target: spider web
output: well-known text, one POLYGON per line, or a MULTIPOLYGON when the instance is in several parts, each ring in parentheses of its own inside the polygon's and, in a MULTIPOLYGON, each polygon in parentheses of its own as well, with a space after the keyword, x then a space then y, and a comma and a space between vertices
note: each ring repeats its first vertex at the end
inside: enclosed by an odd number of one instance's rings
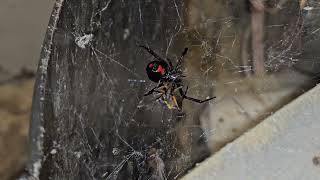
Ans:
MULTIPOLYGON (((50 92, 48 96, 51 101, 47 113, 52 115, 45 123, 45 156, 41 175, 55 179, 176 179, 182 176, 199 162, 210 155, 209 137, 215 134, 215 129, 203 125, 199 118, 214 102, 203 104, 184 102, 183 113, 169 109, 150 97, 144 97, 143 94, 156 85, 149 80, 145 73, 145 65, 154 58, 137 46, 141 44, 148 46, 164 58, 178 59, 185 47, 190 49, 183 64, 185 77, 184 82, 189 88, 189 96, 201 99, 215 95, 215 89, 231 84, 240 84, 244 82, 240 77, 254 75, 253 59, 250 54, 252 50, 250 35, 250 11, 243 5, 247 1, 205 1, 201 3, 192 0, 184 2, 173 0, 168 1, 144 0, 127 1, 123 0, 91 1, 65 0, 55 34, 49 71, 50 92), (229 80, 220 82, 224 78, 229 80)), ((320 32, 317 14, 319 4, 310 2, 304 9, 297 8, 297 3, 284 3, 278 14, 270 15, 265 28, 268 39, 264 42, 266 57, 264 64, 267 74, 290 70, 312 74, 311 79, 318 73, 318 57, 309 58, 315 53, 308 48, 318 41, 320 32)), ((270 7, 277 6, 271 3, 270 7)))

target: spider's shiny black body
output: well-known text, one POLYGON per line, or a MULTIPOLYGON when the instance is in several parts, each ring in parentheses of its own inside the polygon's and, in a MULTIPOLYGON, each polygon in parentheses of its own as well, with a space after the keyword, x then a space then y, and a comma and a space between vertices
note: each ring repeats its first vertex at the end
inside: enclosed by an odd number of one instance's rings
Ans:
POLYGON ((148 76, 150 80, 157 83, 158 82, 161 80, 166 76, 167 76, 169 71, 170 71, 168 65, 165 61, 152 61, 147 65, 146 70, 148 76), (161 70, 158 72, 159 67, 161 70), (161 68, 162 66, 162 70, 161 68))
POLYGON ((202 103, 210 100, 216 97, 212 97, 204 100, 195 99, 186 95, 187 94, 188 86, 185 91, 182 90, 183 86, 182 79, 180 78, 184 77, 182 74, 182 61, 188 50, 186 47, 182 54, 177 63, 177 64, 173 65, 171 60, 169 58, 163 59, 151 49, 145 46, 140 46, 148 52, 155 57, 155 60, 147 64, 146 68, 146 72, 150 80, 159 84, 153 88, 144 95, 147 96, 154 93, 158 93, 161 95, 157 99, 163 100, 168 106, 167 99, 171 99, 174 103, 174 107, 178 107, 175 96, 172 94, 179 89, 180 96, 181 94, 182 100, 187 99, 198 103, 202 103))

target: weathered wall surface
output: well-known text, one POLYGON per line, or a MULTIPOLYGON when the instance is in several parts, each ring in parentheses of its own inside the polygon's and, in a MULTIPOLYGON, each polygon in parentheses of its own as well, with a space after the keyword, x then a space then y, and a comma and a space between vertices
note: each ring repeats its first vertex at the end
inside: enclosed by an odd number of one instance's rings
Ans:
POLYGON ((320 148, 320 86, 318 85, 283 108, 254 128, 223 148, 217 153, 202 163, 195 169, 183 178, 183 180, 192 180, 196 179, 209 180, 215 179, 224 180, 246 179, 247 180, 267 180, 271 179, 276 180, 314 180, 320 178, 320 168, 319 164, 320 148))
POLYGON ((23 67, 31 69, 35 71, 36 69, 43 40, 54 1, 52 0, 31 0, 27 1, 13 0, 4 0, 0 2, 0 66, 4 69, 12 73, 16 73, 23 67))

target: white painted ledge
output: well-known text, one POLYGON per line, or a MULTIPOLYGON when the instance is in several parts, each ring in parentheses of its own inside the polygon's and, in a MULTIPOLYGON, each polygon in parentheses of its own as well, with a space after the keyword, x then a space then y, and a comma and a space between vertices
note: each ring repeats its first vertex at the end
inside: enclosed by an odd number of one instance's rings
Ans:
POLYGON ((313 158, 320 155, 320 84, 308 92, 302 95, 295 100, 284 107, 255 127, 234 141, 223 148, 214 155, 202 163, 183 178, 183 180, 279 180, 315 180, 320 179, 320 165, 313 164, 313 158))

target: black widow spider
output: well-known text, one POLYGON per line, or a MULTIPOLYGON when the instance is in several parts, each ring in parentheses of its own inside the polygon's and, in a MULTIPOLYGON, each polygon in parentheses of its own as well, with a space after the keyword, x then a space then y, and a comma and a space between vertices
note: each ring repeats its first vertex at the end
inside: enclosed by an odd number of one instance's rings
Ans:
POLYGON ((171 60, 169 58, 163 59, 150 48, 142 45, 139 46, 144 49, 153 56, 156 60, 153 61, 147 64, 146 68, 146 72, 150 80, 159 84, 143 95, 146 96, 150 95, 157 92, 160 96, 155 99, 165 104, 170 109, 176 108, 180 109, 177 102, 176 98, 173 94, 178 90, 183 100, 183 99, 187 99, 198 103, 202 103, 206 102, 215 98, 215 97, 208 98, 204 100, 197 99, 187 96, 188 86, 187 86, 185 91, 182 90, 183 86, 182 77, 186 77, 182 73, 182 61, 187 53, 188 49, 189 48, 185 48, 176 65, 173 65, 171 60))

